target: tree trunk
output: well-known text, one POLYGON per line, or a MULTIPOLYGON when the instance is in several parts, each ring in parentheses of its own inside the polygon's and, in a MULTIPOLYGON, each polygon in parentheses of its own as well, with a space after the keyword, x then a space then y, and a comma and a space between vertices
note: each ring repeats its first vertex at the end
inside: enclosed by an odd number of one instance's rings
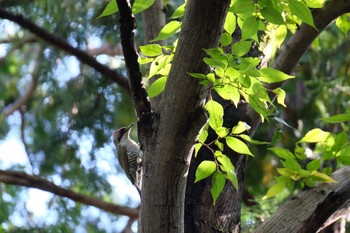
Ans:
POLYGON ((144 149, 145 156, 142 198, 139 231, 144 232, 184 232, 184 206, 185 188, 190 160, 194 143, 199 131, 204 124, 206 120, 200 97, 202 87, 197 80, 189 76, 187 72, 196 72, 205 73, 209 70, 203 59, 206 55, 202 48, 217 47, 225 18, 229 5, 229 1, 223 0, 192 0, 187 2, 186 10, 179 40, 172 66, 160 105, 160 111, 154 113, 152 128, 157 131, 148 132, 150 137, 146 138, 147 145, 144 149))

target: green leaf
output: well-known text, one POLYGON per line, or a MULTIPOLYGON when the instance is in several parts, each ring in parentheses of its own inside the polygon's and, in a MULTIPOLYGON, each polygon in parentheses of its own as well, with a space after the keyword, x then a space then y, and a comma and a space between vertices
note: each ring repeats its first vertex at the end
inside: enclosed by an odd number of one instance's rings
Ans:
POLYGON ((205 107, 209 114, 209 126, 215 130, 223 125, 223 119, 224 111, 222 106, 217 102, 213 100, 209 100, 206 104, 205 107))
POLYGON ((234 43, 232 46, 232 54, 238 56, 242 56, 249 52, 250 49, 253 42, 254 41, 241 41, 234 43))
POLYGON ((308 24, 316 29, 311 12, 307 5, 304 2, 295 0, 289 0, 289 5, 291 12, 304 22, 308 24))
POLYGON ((306 152, 305 148, 300 146, 297 143, 296 146, 294 150, 295 155, 297 159, 304 160, 307 158, 306 153, 306 152))
POLYGON ((301 168, 300 164, 293 158, 294 159, 289 158, 284 161, 282 163, 284 167, 290 169, 290 170, 299 171, 301 168))
POLYGON ((203 144, 201 143, 196 143, 194 146, 195 152, 194 157, 197 157, 197 155, 203 144))
POLYGON ((267 149, 271 151, 275 154, 280 158, 285 159, 294 159, 295 157, 293 153, 287 149, 276 147, 271 147, 273 148, 269 148, 267 149))
POLYGON ((168 18, 170 19, 174 19, 183 17, 185 10, 186 3, 185 3, 181 5, 173 12, 173 14, 168 18))
POLYGON ((265 142, 252 139, 251 137, 245 134, 241 134, 237 135, 237 136, 250 143, 253 144, 257 145, 270 144, 269 142, 265 142))
POLYGON ((215 131, 218 136, 222 138, 224 138, 229 132, 229 130, 227 128, 223 127, 218 127, 215 131))
POLYGON ((205 160, 200 163, 196 170, 196 175, 195 173, 196 179, 195 177, 195 182, 197 182, 206 178, 213 174, 216 170, 216 165, 214 161, 209 161, 205 160))
POLYGON ((238 182, 236 174, 234 171, 235 170, 231 170, 226 173, 226 178, 231 181, 231 182, 235 188, 237 191, 239 187, 238 186, 238 182))
POLYGON ((228 92, 226 87, 224 86, 214 86, 214 90, 224 99, 226 100, 230 100, 230 93, 228 92))
POLYGON ((254 1, 241 0, 239 1, 235 1, 231 7, 229 8, 229 12, 240 14, 241 13, 249 14, 250 13, 254 13, 256 10, 256 8, 253 2, 254 1))
POLYGON ((195 78, 200 79, 207 79, 207 76, 203 74, 199 73, 188 73, 189 75, 195 78))
POLYGON ((237 107, 240 100, 240 95, 239 91, 237 87, 231 85, 227 85, 226 88, 227 92, 229 93, 230 99, 234 104, 237 107))
POLYGON ((155 39, 151 40, 151 42, 162 40, 165 40, 169 38, 175 34, 181 27, 182 23, 177 21, 170 21, 169 23, 165 25, 155 39))
POLYGON ((162 76, 164 77, 161 77, 151 84, 151 85, 148 89, 148 96, 151 98, 155 97, 161 93, 162 93, 165 87, 166 82, 167 80, 167 76, 162 76))
POLYGON ((259 79, 260 80, 263 82, 270 83, 280 82, 284 81, 288 79, 294 78, 294 76, 291 76, 284 73, 278 70, 268 67, 266 68, 264 68, 260 69, 261 78, 260 76, 259 79))
POLYGON ((118 12, 118 7, 116 1, 117 0, 111 0, 107 5, 103 11, 97 18, 99 18, 113 14, 118 12))
POLYGON ((317 159, 319 160, 312 160, 312 161, 308 163, 306 168, 308 171, 312 171, 317 170, 320 168, 321 164, 321 160, 317 159))
POLYGON ((272 7, 266 7, 261 10, 262 17, 263 16, 268 22, 279 25, 284 24, 284 21, 282 16, 281 13, 272 7))
POLYGON ((215 172, 213 176, 212 186, 210 191, 212 195, 214 204, 215 206, 216 202, 216 201, 220 194, 224 188, 225 184, 225 177, 222 173, 218 172, 215 172))
POLYGON ((147 9, 151 6, 152 6, 155 1, 156 0, 135 0, 132 7, 132 11, 134 15, 135 15, 147 9))
POLYGON ((322 118, 322 121, 326 123, 339 123, 343 122, 348 121, 350 120, 350 114, 337 114, 339 115, 335 115, 327 118, 322 118))
POLYGON ((220 41, 221 46, 227 46, 231 44, 232 42, 232 36, 229 34, 225 32, 223 33, 222 34, 220 40, 220 41))
POLYGON ((267 199, 268 198, 273 197, 282 192, 286 187, 286 183, 278 183, 280 182, 277 183, 270 187, 267 193, 263 198, 263 200, 267 199))
POLYGON ((317 171, 313 171, 311 174, 311 176, 317 177, 321 179, 326 182, 329 182, 336 183, 338 182, 329 176, 323 173, 317 171))
POLYGON ((292 170, 287 168, 277 168, 278 173, 283 176, 289 177, 291 178, 295 173, 296 172, 292 170))
POLYGON ((210 58, 206 57, 207 58, 203 58, 203 61, 208 65, 212 67, 219 67, 226 68, 227 64, 227 61, 224 59, 219 60, 219 59, 214 58, 210 58))
POLYGON ((228 12, 226 18, 224 25, 224 28, 228 34, 232 35, 233 31, 234 32, 236 28, 236 17, 232 12, 228 12))
POLYGON ((202 143, 204 143, 208 136, 208 128, 207 123, 201 130, 198 137, 198 141, 202 143))
POLYGON ((317 128, 312 130, 311 130, 297 143, 305 142, 309 143, 324 142, 330 137, 331 137, 331 133, 320 130, 322 129, 317 128))
POLYGON ((277 88, 272 91, 277 95, 277 102, 284 107, 288 107, 285 104, 285 100, 286 94, 284 90, 280 88, 277 88))
POLYGON ((322 8, 325 1, 326 0, 304 0, 308 7, 313 8, 322 8))
POLYGON ((233 150, 237 152, 237 153, 250 155, 253 156, 253 155, 250 151, 247 145, 242 141, 234 137, 227 137, 226 140, 227 145, 233 150))
POLYGON ((240 121, 239 121, 236 126, 233 127, 231 133, 234 134, 239 134, 245 132, 243 131, 247 131, 251 128, 247 123, 240 121))
POLYGON ((172 54, 168 55, 161 55, 155 58, 151 64, 148 78, 150 78, 157 74, 159 74, 158 72, 164 68, 168 65, 168 68, 170 68, 169 65, 173 59, 174 55, 172 54))
POLYGON ((343 32, 346 37, 350 29, 350 25, 349 16, 347 15, 343 15, 339 17, 338 17, 336 21, 336 26, 343 32))
POLYGON ((151 57, 154 56, 158 56, 162 54, 162 49, 160 45, 158 44, 147 44, 149 45, 141 46, 140 45, 140 49, 143 55, 151 57))
POLYGON ((146 64, 151 62, 155 59, 154 58, 146 57, 139 56, 138 59, 139 64, 146 64))
POLYGON ((250 38, 257 33, 259 24, 259 20, 255 16, 251 16, 244 20, 242 27, 242 36, 241 40, 245 40, 249 38, 250 38))
POLYGON ((216 151, 215 154, 220 165, 221 170, 225 172, 227 172, 233 170, 234 170, 234 166, 229 158, 220 151, 216 151))
POLYGON ((247 75, 243 74, 239 76, 238 75, 238 79, 240 83, 240 85, 241 83, 243 87, 248 88, 251 86, 251 78, 247 75))
POLYGON ((276 117, 273 117, 274 120, 281 124, 290 128, 294 130, 298 130, 296 129, 295 128, 291 126, 282 119, 278 117, 274 116, 276 117))
POLYGON ((217 146, 220 151, 215 151, 215 155, 217 152, 220 152, 222 155, 221 150, 222 152, 224 148, 224 144, 219 141, 220 140, 215 140, 215 145, 217 146))

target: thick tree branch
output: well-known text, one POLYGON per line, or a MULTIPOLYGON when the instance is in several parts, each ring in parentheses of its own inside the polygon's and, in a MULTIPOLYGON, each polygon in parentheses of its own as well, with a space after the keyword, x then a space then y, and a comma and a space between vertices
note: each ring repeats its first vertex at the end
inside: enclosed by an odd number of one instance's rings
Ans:
POLYGON ((115 70, 113 70, 97 61, 96 59, 90 56, 85 52, 81 50, 70 45, 70 44, 54 35, 49 33, 29 20, 24 18, 22 15, 15 15, 9 12, 4 9, 0 8, 0 18, 6 19, 16 23, 22 27, 28 30, 34 34, 48 43, 74 56, 78 59, 83 63, 93 68, 97 71, 103 75, 108 79, 116 83, 121 86, 127 90, 129 90, 128 82, 126 78, 115 70))
POLYGON ((314 28, 304 23, 302 23, 299 29, 295 33, 282 47, 276 60, 273 65, 274 68, 289 74, 291 73, 303 55, 308 49, 311 44, 326 27, 335 19, 345 13, 350 12, 350 1, 340 0, 342 1, 328 1, 322 9, 317 9, 313 11, 313 16, 315 24, 317 30, 314 28))
POLYGON ((89 197, 79 193, 60 187, 49 181, 45 179, 38 176, 34 176, 21 172, 0 170, 0 182, 7 184, 18 185, 33 188, 35 188, 52 193, 59 196, 68 198, 74 201, 89 205, 114 214, 117 215, 124 215, 129 217, 132 219, 136 219, 138 216, 138 210, 120 206, 115 204, 109 203, 95 198, 89 197))
POLYGON ((329 224, 336 220, 337 220, 335 213, 339 211, 346 211, 350 206, 350 167, 346 167, 334 172, 332 176, 338 183, 323 183, 315 187, 300 193, 289 201, 283 206, 271 217, 261 225, 258 228, 255 232, 260 233, 288 232, 291 233, 296 232, 301 233, 316 232, 321 228, 325 227, 325 221, 329 224), (326 221, 331 218, 333 221, 326 221))
POLYGON ((159 232, 159 225, 162 232, 184 232, 184 207, 185 187, 187 179, 189 164, 193 149, 193 145, 198 134, 206 119, 202 105, 201 93, 203 86, 195 79, 189 76, 189 72, 207 73, 210 68, 202 61, 206 55, 203 49, 217 47, 226 15, 229 5, 229 1, 223 0, 192 0, 187 2, 184 18, 173 62, 161 101, 158 114, 159 114, 159 126, 154 126, 153 137, 148 140, 149 144, 145 151, 143 187, 141 207, 141 221, 140 232, 159 232))
POLYGON ((135 23, 135 19, 132 12, 129 0, 117 0, 117 3, 120 15, 121 33, 121 43, 122 47, 129 79, 129 83, 134 103, 137 113, 138 118, 140 119, 144 116, 151 114, 151 106, 149 101, 147 97, 147 94, 142 82, 142 76, 139 65, 138 60, 138 55, 135 46, 134 35, 134 31, 136 27, 135 23))

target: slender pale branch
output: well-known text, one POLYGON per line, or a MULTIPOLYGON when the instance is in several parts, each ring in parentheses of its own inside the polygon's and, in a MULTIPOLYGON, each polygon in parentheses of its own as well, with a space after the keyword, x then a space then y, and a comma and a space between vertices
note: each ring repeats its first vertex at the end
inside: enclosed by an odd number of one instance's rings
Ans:
POLYGON ((103 75, 108 79, 116 83, 121 86, 127 90, 129 90, 128 82, 126 78, 115 70, 113 70, 99 62, 95 58, 91 56, 86 52, 74 47, 68 43, 64 40, 48 32, 34 23, 20 15, 16 15, 9 12, 4 9, 0 8, 0 18, 6 19, 16 23, 22 27, 28 30, 32 33, 46 42, 74 56, 78 59, 83 63, 93 68, 97 71, 103 75))
POLYGON ((45 179, 38 176, 31 175, 21 172, 0 170, 0 182, 7 184, 17 185, 26 187, 35 188, 52 193, 59 196, 71 199, 71 200, 95 207, 108 212, 112 213, 116 215, 124 215, 129 217, 132 219, 137 219, 138 215, 138 209, 133 209, 110 203, 91 197, 82 194, 60 187, 49 181, 45 179))
POLYGON ((31 79, 26 91, 25 90, 25 94, 18 99, 9 107, 3 112, 3 116, 6 118, 7 117, 17 110, 23 105, 28 102, 34 93, 37 86, 37 82, 39 77, 41 66, 40 67, 42 55, 42 50, 43 49, 38 46, 36 46, 36 48, 34 52, 34 68, 31 74, 31 79))

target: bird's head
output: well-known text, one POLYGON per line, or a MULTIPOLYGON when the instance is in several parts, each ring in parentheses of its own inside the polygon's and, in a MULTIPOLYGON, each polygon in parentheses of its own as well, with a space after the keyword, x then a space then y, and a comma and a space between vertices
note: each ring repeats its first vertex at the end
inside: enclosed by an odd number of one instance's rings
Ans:
POLYGON ((129 135, 130 131, 134 124, 130 124, 130 125, 126 127, 122 127, 114 131, 112 137, 113 137, 113 141, 115 144, 119 143, 124 135, 129 135))

